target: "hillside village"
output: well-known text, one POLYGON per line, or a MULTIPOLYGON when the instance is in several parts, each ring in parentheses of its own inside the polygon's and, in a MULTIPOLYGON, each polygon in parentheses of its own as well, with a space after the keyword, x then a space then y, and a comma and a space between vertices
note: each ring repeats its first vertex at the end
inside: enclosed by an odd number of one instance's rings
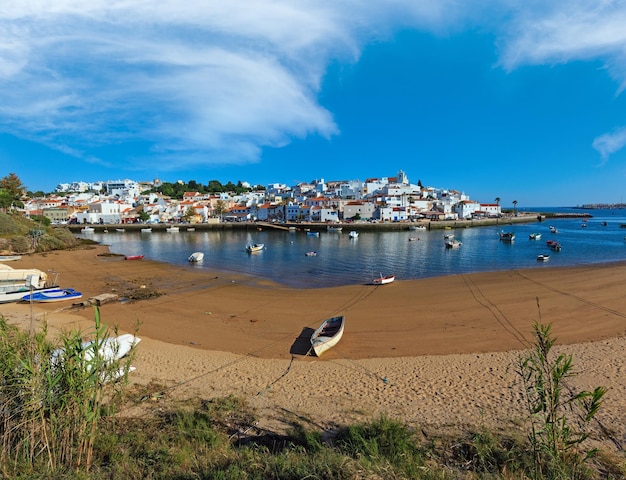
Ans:
POLYGON ((457 191, 412 184, 404 172, 400 170, 396 177, 369 178, 364 181, 356 180, 327 182, 322 179, 290 186, 283 184, 270 184, 264 189, 253 189, 247 184, 243 184, 250 190, 239 194, 233 192, 207 194, 191 191, 185 192, 182 199, 174 199, 155 192, 163 182, 141 182, 123 180, 91 183, 79 182, 58 185, 54 195, 26 200, 24 207, 27 215, 41 215, 50 219, 53 224, 77 223, 84 224, 179 223, 204 223, 257 221, 274 222, 332 222, 361 221, 395 222, 416 221, 422 219, 437 220, 481 219, 501 216, 500 203, 480 203, 457 191))

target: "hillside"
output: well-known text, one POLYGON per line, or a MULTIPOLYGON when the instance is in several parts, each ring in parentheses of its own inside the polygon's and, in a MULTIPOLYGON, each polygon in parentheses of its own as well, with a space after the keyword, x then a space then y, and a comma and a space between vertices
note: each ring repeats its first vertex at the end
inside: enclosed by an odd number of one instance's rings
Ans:
POLYGON ((77 245, 79 242, 67 228, 52 227, 41 223, 35 222, 20 215, 12 214, 0 213, 0 254, 25 253, 42 252, 70 248, 77 245))

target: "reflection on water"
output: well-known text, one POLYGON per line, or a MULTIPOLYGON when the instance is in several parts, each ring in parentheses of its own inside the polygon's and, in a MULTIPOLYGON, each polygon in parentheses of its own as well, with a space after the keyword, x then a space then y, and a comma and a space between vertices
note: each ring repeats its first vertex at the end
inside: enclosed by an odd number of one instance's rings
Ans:
POLYGON ((593 216, 582 229, 580 219, 557 219, 546 222, 496 227, 485 227, 448 230, 384 232, 362 232, 357 239, 350 239, 347 233, 321 233, 319 237, 308 236, 303 232, 271 231, 205 231, 143 234, 113 232, 88 235, 110 246, 112 252, 128 255, 143 255, 149 259, 187 266, 190 253, 198 251, 205 253, 204 262, 189 267, 237 272, 269 279, 292 286, 308 288, 367 283, 377 276, 393 273, 398 280, 422 278, 453 274, 527 268, 542 268, 626 260, 626 229, 620 228, 623 218, 593 216), (459 248, 451 249, 444 248, 443 233, 452 233, 464 244, 459 248), (265 243, 266 249, 257 253, 246 253, 245 246, 249 243, 265 243), (503 230, 515 232, 516 238, 512 243, 499 241, 499 233, 503 230), (551 252, 545 242, 551 239, 559 240, 563 247, 561 252, 551 252), (537 262, 537 254, 550 253, 550 262, 537 262), (529 234, 537 231, 543 235, 540 240, 529 240, 529 234), (558 228, 559 234, 550 233, 549 224, 558 228), (305 256, 308 251, 318 251, 318 256, 305 256))

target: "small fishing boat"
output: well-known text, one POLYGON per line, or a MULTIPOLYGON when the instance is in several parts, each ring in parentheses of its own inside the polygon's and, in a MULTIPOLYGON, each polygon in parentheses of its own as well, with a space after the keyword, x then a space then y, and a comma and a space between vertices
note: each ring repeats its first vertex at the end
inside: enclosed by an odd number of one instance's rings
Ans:
POLYGON ((532 233, 530 234, 529 235, 529 239, 532 240, 537 240, 541 239, 541 233, 532 233))
POLYGON ((150 228, 143 228, 141 229, 141 233, 150 233, 152 232, 152 228, 148 227, 150 228))
POLYGON ((462 244, 463 243, 453 237, 451 238, 447 238, 444 242, 446 248, 452 248, 450 249, 459 248, 462 244))
POLYGON ((549 260, 550 259, 550 255, 545 254, 541 254, 537 256, 537 260, 539 261, 543 261, 544 262, 549 260))
POLYGON ((551 241, 553 242, 547 242, 547 243, 549 247, 550 248, 555 251, 560 251, 562 250, 562 246, 557 242, 555 241, 551 241))
POLYGON ((553 233, 558 233, 558 229, 556 227, 552 226, 549 227, 549 228, 552 234, 553 233))
POLYGON ((193 232, 195 231, 195 227, 189 227, 191 228, 187 228, 186 231, 189 232, 193 232))
POLYGON ((319 237, 320 233, 317 231, 307 231, 307 236, 319 237))
POLYGON ((81 230, 82 233, 92 233, 96 230, 92 227, 86 226, 87 227, 83 227, 81 230))
POLYGON ((342 337, 344 330, 344 316, 337 316, 326 320, 314 331, 310 339, 312 349, 318 357, 326 351, 336 345, 342 337))
POLYGON ((125 260, 140 260, 144 258, 144 256, 142 255, 127 255, 126 257, 125 255, 125 260))
POLYGON ((264 249, 264 244, 262 243, 255 243, 253 244, 248 244, 246 247, 247 252, 251 253, 258 252, 264 249))
POLYGON ((179 232, 179 227, 177 226, 166 227, 166 232, 172 233, 176 233, 179 232))
POLYGON ((47 303, 63 301, 77 299, 82 297, 82 293, 70 288, 63 289, 56 289, 36 292, 23 296, 21 300, 26 302, 33 301, 31 302, 47 303))
POLYGON ((375 278, 372 282, 373 284, 378 285, 382 285, 392 283, 395 279, 395 275, 391 274, 392 275, 383 276, 381 273, 380 277, 375 278))
POLYGON ((411 225, 408 227, 410 231, 425 230, 427 229, 425 225, 411 225))
POLYGON ((116 228, 116 230, 115 228, 116 232, 120 233, 124 233, 125 231, 125 229, 121 228, 116 228))
POLYGON ((353 239, 354 239, 358 238, 359 234, 358 232, 354 231, 350 231, 349 233, 349 237, 353 239))
POLYGON ((20 260, 23 257, 20 255, 0 255, 0 262, 3 262, 20 260))
POLYGON ((339 226, 332 226, 328 225, 327 227, 327 231, 330 232, 335 233, 339 233, 341 232, 343 227, 339 226))
POLYGON ((203 261, 204 257, 204 253, 202 252, 194 252, 188 257, 188 261, 192 263, 195 263, 203 261))
POLYGON ((305 253, 305 256, 311 257, 312 256, 317 256, 317 252, 315 251, 310 251, 305 253))
POLYGON ((515 240, 515 234, 512 232, 501 232, 500 235, 500 240, 502 241, 511 242, 515 240))

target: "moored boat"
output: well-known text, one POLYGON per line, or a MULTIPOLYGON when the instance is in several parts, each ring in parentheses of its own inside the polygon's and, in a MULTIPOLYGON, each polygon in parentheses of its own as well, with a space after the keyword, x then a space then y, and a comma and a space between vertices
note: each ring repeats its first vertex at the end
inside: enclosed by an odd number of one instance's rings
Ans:
POLYGON ((380 277, 375 278, 372 282, 373 284, 378 285, 382 285, 392 283, 395 279, 395 275, 391 274, 384 277, 381 273, 380 277))
POLYGON ((141 229, 141 233, 150 233, 152 232, 152 228, 148 227, 150 228, 143 228, 141 229))
POLYGON ((425 230, 428 228, 424 225, 411 225, 408 227, 410 231, 425 230))
POLYGON ((51 289, 53 290, 35 292, 31 294, 24 295, 21 299, 23 301, 30 302, 28 301, 43 303, 47 303, 63 301, 77 299, 82 297, 82 293, 70 288, 58 289, 51 289))
POLYGON ((171 226, 166 228, 166 232, 172 233, 176 233, 180 230, 178 226, 171 226))
POLYGON ((331 226, 329 225, 328 224, 327 229, 328 232, 339 233, 341 232, 343 227, 339 226, 331 226))
POLYGON ((320 233, 317 231, 308 231, 306 232, 307 236, 319 237, 320 233))
POLYGON ((539 261, 543 261, 544 262, 549 260, 550 258, 550 256, 546 254, 541 254, 537 256, 537 260, 539 261))
POLYGON ((462 244, 462 242, 461 242, 452 236, 453 237, 446 238, 444 241, 446 248, 459 248, 462 244))
POLYGON ((305 253, 305 256, 309 256, 309 257, 313 256, 317 256, 317 252, 315 251, 310 251, 305 253))
POLYGON ((353 230, 349 232, 349 237, 353 239, 358 238, 359 234, 358 232, 353 230))
POLYGON ((503 241, 511 242, 515 240, 515 234, 512 232, 501 232, 500 235, 500 240, 503 241))
POLYGON ((23 257, 20 255, 0 255, 0 262, 3 262, 20 260, 23 257))
POLYGON ((344 330, 344 325, 345 321, 344 316, 337 316, 325 320, 313 333, 310 340, 311 342, 311 347, 318 357, 322 355, 326 351, 336 345, 342 337, 344 330))
POLYGON ((197 263, 203 261, 204 257, 204 253, 202 252, 194 252, 188 257, 188 261, 192 263, 197 263))
POLYGON ((87 227, 83 227, 81 230, 82 233, 92 233, 96 230, 92 227, 86 226, 87 227))
POLYGON ((541 233, 532 233, 530 234, 529 235, 529 239, 533 240, 537 240, 541 239, 541 233))
POLYGON ((246 247, 247 252, 251 253, 256 252, 258 252, 264 249, 264 244, 262 243, 256 243, 252 244, 248 244, 246 247))
POLYGON ((140 260, 144 258, 144 256, 142 255, 127 255, 126 257, 125 255, 125 260, 140 260))

